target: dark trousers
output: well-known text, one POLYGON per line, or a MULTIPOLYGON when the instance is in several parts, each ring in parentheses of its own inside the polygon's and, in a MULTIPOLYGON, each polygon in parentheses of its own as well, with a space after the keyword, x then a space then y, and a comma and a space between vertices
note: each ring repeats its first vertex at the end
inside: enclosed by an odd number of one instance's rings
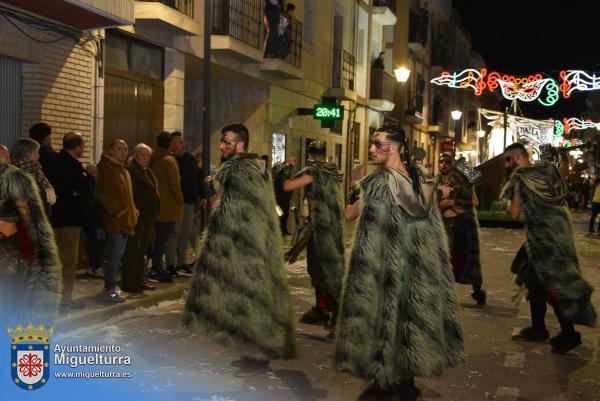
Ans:
MULTIPOLYGON (((598 202, 592 202, 592 212, 591 217, 589 223, 589 231, 592 232, 594 231, 594 223, 597 217, 600 212, 600 203, 598 202)), ((600 221, 598 224, 598 231, 600 231, 600 221)))
MULTIPOLYGON (((540 330, 545 329, 545 316, 547 308, 546 303, 546 296, 545 289, 530 266, 527 277, 526 284, 528 291, 532 322, 533 327, 540 330)), ((575 331, 573 323, 564 317, 556 303, 551 305, 552 306, 559 322, 563 333, 567 334, 576 332, 575 331)))
POLYGON ((282 216, 279 217, 280 221, 280 227, 282 234, 288 232, 287 229, 287 225, 289 217, 290 202, 289 198, 287 201, 281 201, 279 204, 283 212, 282 216))
POLYGON ((126 291, 141 291, 145 281, 145 268, 144 257, 153 237, 154 225, 152 222, 138 220, 135 230, 134 237, 129 239, 123 258, 121 275, 122 289, 126 291))
POLYGON ((167 243, 174 230, 175 226, 175 222, 160 222, 155 224, 156 235, 156 239, 152 251, 152 270, 159 273, 164 271, 163 257, 166 253, 167 243))

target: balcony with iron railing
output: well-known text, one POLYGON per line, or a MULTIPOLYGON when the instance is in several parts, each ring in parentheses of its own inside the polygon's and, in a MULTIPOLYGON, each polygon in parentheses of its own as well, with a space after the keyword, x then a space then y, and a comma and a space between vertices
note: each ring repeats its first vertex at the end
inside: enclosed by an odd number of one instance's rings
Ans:
POLYGON ((343 88, 354 92, 355 72, 355 57, 345 50, 339 49, 333 49, 333 56, 332 87, 337 88, 343 88))
POLYGON ((393 76, 383 69, 379 69, 373 68, 371 71, 371 78, 370 93, 369 106, 380 111, 391 111, 394 107, 394 93, 397 82, 394 76, 393 76))
MULTIPOLYGON (((37 15, 83 31, 95 29, 125 25, 130 25, 134 23, 134 4, 133 0, 65 0, 43 1, 1 0, 0 4, 5 5, 13 6, 23 11, 37 15)), ((13 11, 6 10, 7 14, 13 11)), ((3 18, 2 23, 7 23, 3 18)))
POLYGON ((326 93, 326 96, 339 98, 347 100, 351 100, 355 101, 357 97, 355 90, 355 65, 356 67, 355 57, 348 52, 342 49, 334 49, 332 55, 332 81, 331 86, 326 93))
POLYGON ((200 35, 200 24, 195 19, 194 0, 145 0, 135 2, 135 14, 136 24, 149 24, 149 29, 154 29, 158 28, 169 32, 175 35, 187 36, 188 35, 200 35))
POLYGON ((269 49, 275 49, 273 53, 266 56, 261 66, 261 70, 272 74, 282 78, 293 79, 300 79, 304 77, 301 69, 302 59, 303 25, 300 21, 293 20, 286 28, 283 36, 272 37, 266 39, 276 41, 265 45, 269 49))
POLYGON ((144 1, 161 3, 191 18, 194 18, 194 0, 144 0, 144 1))
POLYGON ((374 0, 372 12, 374 20, 379 24, 383 26, 388 26, 395 25, 397 21, 396 12, 396 0, 374 0))
POLYGON ((228 36, 253 47, 257 49, 261 49, 261 39, 263 8, 263 0, 212 0, 213 12, 212 35, 228 36))
POLYGON ((423 8, 416 10, 411 10, 409 18, 409 31, 408 46, 413 52, 420 56, 424 54, 427 46, 428 36, 429 17, 429 13, 427 9, 423 8))

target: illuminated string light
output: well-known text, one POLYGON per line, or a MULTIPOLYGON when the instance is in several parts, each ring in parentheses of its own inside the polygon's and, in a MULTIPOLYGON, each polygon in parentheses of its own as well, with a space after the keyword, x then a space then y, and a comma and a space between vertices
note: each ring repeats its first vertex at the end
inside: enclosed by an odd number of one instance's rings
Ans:
POLYGON ((520 100, 528 103, 536 100, 544 106, 552 106, 559 100, 561 92, 564 99, 569 98, 574 91, 585 91, 600 90, 600 75, 579 70, 564 70, 560 72, 560 86, 554 78, 546 78, 540 73, 522 77, 499 73, 494 71, 488 73, 486 68, 478 69, 469 68, 458 72, 442 72, 440 76, 432 79, 430 83, 453 88, 472 89, 478 97, 487 89, 492 92, 499 88, 504 98, 511 100, 520 100))
POLYGON ((574 117, 568 119, 563 117, 564 132, 568 134, 573 130, 581 130, 591 128, 596 128, 598 123, 592 122, 590 119, 586 120, 574 117))
POLYGON ((469 88, 473 89, 476 95, 479 96, 486 87, 484 80, 487 71, 485 68, 480 71, 476 69, 468 69, 458 72, 442 72, 440 76, 431 80, 432 83, 442 86, 447 86, 453 88, 458 88, 465 89, 469 88))
POLYGON ((594 73, 589 73, 579 70, 564 70, 559 73, 561 80, 560 91, 565 99, 569 98, 572 92, 576 90, 583 91, 591 91, 600 89, 600 77, 594 73))

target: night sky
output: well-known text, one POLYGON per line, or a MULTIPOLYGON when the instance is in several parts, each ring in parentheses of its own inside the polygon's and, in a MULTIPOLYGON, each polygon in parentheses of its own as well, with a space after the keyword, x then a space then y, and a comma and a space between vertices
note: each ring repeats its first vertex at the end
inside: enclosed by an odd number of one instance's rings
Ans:
MULTIPOLYGON (((600 0, 574 0, 568 1, 544 0, 453 0, 453 6, 458 12, 466 29, 470 32, 472 39, 472 48, 483 55, 489 71, 493 70, 514 75, 528 75, 540 72, 550 74, 558 80, 558 72, 562 69, 581 69, 589 72, 600 71, 600 0)), ((530 103, 518 102, 525 116, 544 118, 577 117, 585 108, 585 92, 576 92, 568 99, 560 99, 553 107, 544 107, 535 101, 530 103)))

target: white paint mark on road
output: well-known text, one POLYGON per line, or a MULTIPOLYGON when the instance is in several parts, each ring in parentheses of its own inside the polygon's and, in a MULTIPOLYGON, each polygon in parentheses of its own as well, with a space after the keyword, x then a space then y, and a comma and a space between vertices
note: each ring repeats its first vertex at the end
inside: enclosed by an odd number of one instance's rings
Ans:
POLYGON ((511 353, 507 354, 504 363, 504 367, 511 368, 522 368, 524 367, 525 359, 525 354, 520 352, 514 352, 516 353, 511 353))
POLYGON ((496 392, 496 396, 495 400, 498 401, 517 401, 519 396, 519 389, 510 387, 498 386, 496 392))

